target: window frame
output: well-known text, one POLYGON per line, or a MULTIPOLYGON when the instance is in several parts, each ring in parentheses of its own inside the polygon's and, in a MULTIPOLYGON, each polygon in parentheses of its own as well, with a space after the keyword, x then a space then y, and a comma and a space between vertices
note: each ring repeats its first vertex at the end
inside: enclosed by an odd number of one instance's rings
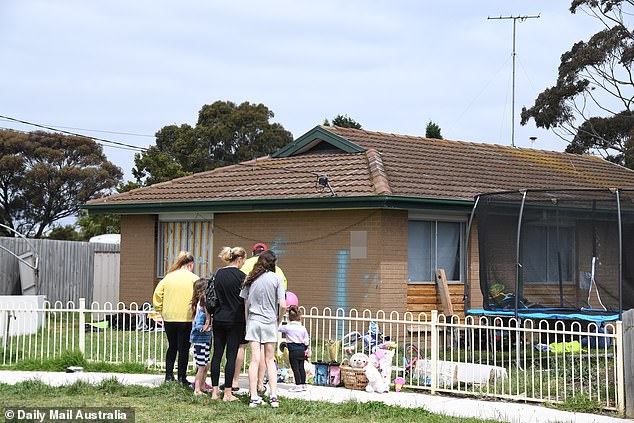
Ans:
POLYGON ((157 278, 163 278, 166 269, 164 256, 165 248, 164 243, 165 239, 164 224, 183 224, 187 225, 186 233, 188 238, 184 243, 187 247, 186 249, 194 254, 195 264, 194 273, 201 277, 210 277, 212 272, 213 260, 214 221, 213 214, 208 214, 202 215, 198 214, 193 216, 189 214, 168 214, 164 215, 160 215, 157 224, 157 245, 156 274, 157 278), (209 239, 204 246, 197 247, 191 244, 193 238, 192 234, 194 229, 190 226, 202 223, 209 223, 209 239), (201 254, 201 251, 196 251, 206 247, 206 254, 201 254), (206 266, 206 270, 201 275, 201 269, 206 266))
MULTIPOLYGON (((558 280, 549 280, 550 270, 550 240, 552 235, 551 231, 556 231, 556 224, 532 223, 528 224, 524 230, 525 232, 530 228, 546 228, 546 281, 538 281, 527 279, 525 272, 522 272, 522 280, 524 284, 531 285, 537 285, 541 284, 546 285, 550 285, 559 284, 558 280)), ((572 222, 568 224, 560 224, 559 228, 569 230, 572 237, 570 244, 573 248, 570 254, 571 271, 569 280, 563 279, 562 282, 563 285, 573 285, 576 283, 575 279, 576 259, 575 248, 577 240, 576 227, 572 222)), ((527 240, 524 234, 521 238, 522 242, 521 249, 522 254, 521 261, 523 263, 527 262, 525 254, 526 247, 523 243, 527 240)))
MULTIPOLYGON (((459 224, 459 260, 460 280, 447 280, 447 283, 456 285, 460 284, 464 284, 466 272, 466 244, 467 240, 466 231, 466 227, 467 217, 463 215, 437 216, 439 215, 423 215, 415 213, 410 213, 408 217, 408 240, 409 238, 409 225, 411 221, 420 221, 432 223, 431 232, 432 246, 433 248, 432 255, 432 269, 437 268, 438 258, 438 223, 454 223, 459 224)), ((430 281, 418 281, 410 279, 409 270, 409 258, 410 252, 408 246, 408 268, 407 283, 414 285, 435 285, 436 281, 434 276, 430 281)))

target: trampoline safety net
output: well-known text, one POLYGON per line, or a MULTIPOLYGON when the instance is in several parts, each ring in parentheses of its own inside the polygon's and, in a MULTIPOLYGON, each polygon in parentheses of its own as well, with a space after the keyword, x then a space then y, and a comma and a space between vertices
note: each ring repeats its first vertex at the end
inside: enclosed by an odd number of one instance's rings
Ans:
POLYGON ((499 311, 537 309, 544 310, 548 309, 578 311, 589 313, 620 312, 634 307, 634 190, 571 190, 533 190, 484 194, 479 196, 474 211, 474 221, 477 226, 479 257, 479 281, 484 310, 499 311))

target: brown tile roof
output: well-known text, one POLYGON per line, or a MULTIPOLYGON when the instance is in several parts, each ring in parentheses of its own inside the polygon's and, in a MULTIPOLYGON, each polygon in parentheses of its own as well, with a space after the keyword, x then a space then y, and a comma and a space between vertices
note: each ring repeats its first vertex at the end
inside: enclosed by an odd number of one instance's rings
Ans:
POLYGON ((338 197, 385 195, 421 198, 460 200, 473 200, 475 195, 487 192, 528 188, 634 188, 634 172, 596 157, 486 144, 430 139, 335 127, 321 127, 365 149, 362 153, 344 153, 318 149, 290 157, 273 158, 269 157, 200 173, 128 192, 90 201, 89 205, 104 205, 179 202, 317 198, 330 198, 330 191, 317 185, 317 174, 327 174, 331 186, 338 197))
POLYGON ((87 204, 96 204, 164 202, 221 201, 244 200, 331 197, 330 191, 317 185, 317 174, 327 175, 332 186, 338 196, 363 196, 374 195, 366 153, 347 154, 343 156, 339 154, 326 153, 276 159, 267 157, 237 165, 228 166, 188 176, 91 201, 87 204))
POLYGON ((334 127, 324 127, 332 132, 367 149, 380 150, 387 179, 393 195, 410 197, 456 199, 473 199, 475 195, 488 192, 529 188, 634 188, 634 171, 596 157, 565 153, 496 145, 444 140, 439 140, 334 127))

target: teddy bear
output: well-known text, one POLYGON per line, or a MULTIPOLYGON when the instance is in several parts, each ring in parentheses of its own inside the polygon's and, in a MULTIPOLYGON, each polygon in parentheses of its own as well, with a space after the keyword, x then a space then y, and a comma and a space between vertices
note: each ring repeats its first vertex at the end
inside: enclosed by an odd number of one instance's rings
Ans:
POLYGON ((392 350, 385 350, 385 354, 379 359, 379 367, 386 387, 389 389, 390 381, 391 381, 392 369, 393 358, 396 352, 392 350))
POLYGON ((392 363, 395 352, 393 350, 386 348, 377 348, 369 357, 369 364, 379 369, 385 386, 389 387, 391 378, 392 368, 392 363))
POLYGON ((362 368, 366 366, 368 362, 369 359, 367 355, 362 353, 355 353, 350 357, 349 362, 350 367, 357 368, 362 368))
POLYGON ((370 358, 366 354, 360 353, 354 353, 349 360, 349 365, 354 368, 364 368, 366 376, 368 380, 368 384, 366 387, 366 392, 377 392, 381 393, 387 391, 387 387, 377 367, 369 363, 370 358))
POLYGON ((377 368, 373 365, 368 363, 365 367, 365 374, 368 380, 368 383, 366 387, 366 392, 375 392, 380 393, 387 392, 388 389, 381 374, 377 368))

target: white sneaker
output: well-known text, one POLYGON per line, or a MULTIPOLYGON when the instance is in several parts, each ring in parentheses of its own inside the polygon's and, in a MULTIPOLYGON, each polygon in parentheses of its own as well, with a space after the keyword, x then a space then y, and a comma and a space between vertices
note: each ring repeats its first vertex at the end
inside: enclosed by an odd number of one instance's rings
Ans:
POLYGON ((260 398, 256 398, 258 399, 251 399, 249 404, 249 408, 254 408, 264 404, 264 401, 260 398))
POLYGON ((307 391, 308 389, 308 385, 306 384, 301 385, 302 387, 302 391, 307 391))
POLYGON ((291 392, 300 392, 305 390, 306 389, 302 386, 304 385, 295 385, 288 390, 291 392))
POLYGON ((271 407, 274 408, 279 408, 279 401, 277 397, 271 397, 269 401, 271 407))

